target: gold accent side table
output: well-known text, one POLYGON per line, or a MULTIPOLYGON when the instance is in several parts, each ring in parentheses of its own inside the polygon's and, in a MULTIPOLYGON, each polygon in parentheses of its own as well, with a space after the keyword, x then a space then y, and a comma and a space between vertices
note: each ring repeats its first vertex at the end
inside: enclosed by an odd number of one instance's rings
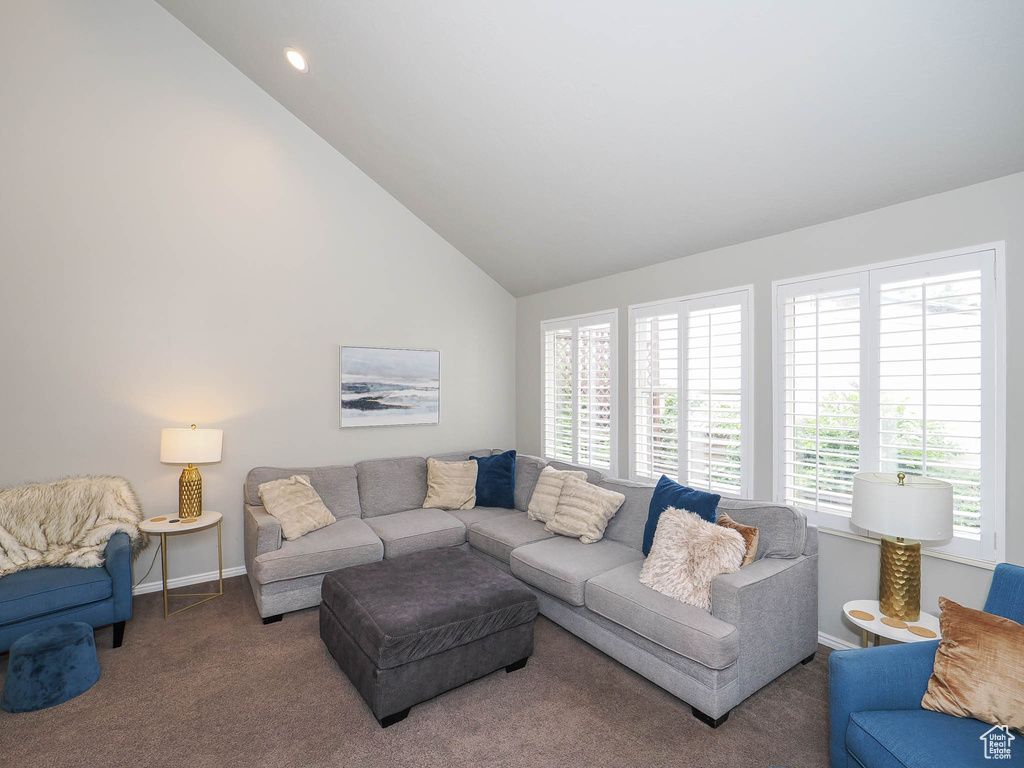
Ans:
POLYGON ((869 647, 869 635, 874 634, 874 645, 879 646, 881 636, 902 643, 919 642, 931 639, 940 639, 941 635, 938 617, 921 610, 918 622, 907 622, 907 628, 896 628, 882 623, 883 616, 878 600, 855 600, 846 603, 843 607, 843 613, 848 620, 861 629, 862 635, 861 647, 869 647), (910 631, 910 627, 918 627, 935 633, 933 637, 921 636, 910 631), (851 614, 852 611, 863 612, 874 617, 870 621, 851 614))
POLYGON ((175 515, 163 516, 147 519, 140 524, 140 528, 143 532, 161 536, 162 585, 164 612, 164 619, 195 607, 223 595, 223 565, 221 528, 222 514, 214 511, 204 510, 200 516, 191 518, 179 518, 175 515), (214 526, 217 528, 219 583, 218 592, 168 594, 167 567, 167 537, 185 534, 207 529, 214 526), (203 597, 204 599, 174 611, 168 611, 168 598, 182 598, 184 597, 203 597))

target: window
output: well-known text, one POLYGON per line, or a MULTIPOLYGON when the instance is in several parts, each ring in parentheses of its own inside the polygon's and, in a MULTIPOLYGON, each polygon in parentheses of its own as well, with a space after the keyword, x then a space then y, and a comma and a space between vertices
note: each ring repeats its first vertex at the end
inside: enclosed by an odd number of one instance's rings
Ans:
POLYGON ((776 499, 806 509, 820 526, 850 531, 853 474, 862 470, 928 475, 954 484, 954 541, 941 549, 952 554, 988 560, 997 559, 1001 546, 997 535, 1003 520, 1001 428, 1003 303, 996 282, 996 248, 924 258, 830 275, 776 283, 776 499))
POLYGON ((750 464, 746 431, 750 418, 749 393, 749 287, 630 308, 631 475, 632 479, 658 479, 662 474, 695 488, 736 496, 750 496, 750 464))
POLYGON ((578 463, 610 471, 616 464, 616 398, 617 333, 616 312, 609 312, 542 322, 543 348, 543 453, 546 458, 578 463))

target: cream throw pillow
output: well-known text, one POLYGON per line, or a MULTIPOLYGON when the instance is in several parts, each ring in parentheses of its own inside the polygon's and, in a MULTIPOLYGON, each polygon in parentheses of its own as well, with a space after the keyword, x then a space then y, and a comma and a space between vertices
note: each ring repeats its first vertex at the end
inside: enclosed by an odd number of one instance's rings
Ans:
POLYGON ((623 494, 602 488, 575 477, 569 477, 564 480, 554 516, 545 526, 546 530, 557 534, 578 538, 585 544, 596 543, 602 539, 608 522, 626 500, 623 494))
POLYGON ((556 470, 549 466, 545 466, 541 471, 529 503, 527 512, 530 519, 547 523, 554 517, 565 478, 571 477, 586 481, 586 473, 582 471, 562 470, 556 470))
POLYGON ((642 568, 639 580, 647 586, 665 595, 705 610, 711 610, 711 582, 716 575, 739 571, 746 552, 746 544, 739 532, 704 520, 697 515, 684 510, 669 507, 660 517, 650 553, 642 568))
POLYGON ((304 475, 296 475, 289 478, 262 483, 258 487, 258 492, 266 511, 281 522, 282 536, 287 540, 292 540, 336 522, 336 519, 310 484, 309 477, 304 475))
POLYGON ((476 487, 478 464, 475 460, 456 462, 444 462, 431 458, 427 458, 427 473, 428 491, 422 506, 426 508, 449 510, 461 510, 473 508, 476 503, 476 487))

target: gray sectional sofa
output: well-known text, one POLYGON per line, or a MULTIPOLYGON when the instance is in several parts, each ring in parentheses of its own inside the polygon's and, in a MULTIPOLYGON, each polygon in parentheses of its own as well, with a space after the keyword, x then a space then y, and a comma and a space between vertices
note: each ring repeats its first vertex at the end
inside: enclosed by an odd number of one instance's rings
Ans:
MULTIPOLYGON (((515 509, 477 507, 469 510, 445 511, 419 508, 427 493, 426 460, 420 456, 362 461, 355 465, 308 468, 254 468, 245 482, 245 560, 255 600, 265 624, 280 619, 283 613, 319 605, 323 575, 338 569, 438 547, 460 547, 525 583, 537 595, 543 615, 692 706, 694 715, 716 727, 734 706, 793 666, 812 659, 817 646, 817 531, 796 508, 776 504, 722 498, 719 507, 738 522, 760 528, 757 559, 737 572, 716 577, 712 584, 712 613, 674 600, 641 584, 638 578, 644 559, 640 547, 654 485, 606 477, 594 469, 519 454, 515 472, 515 509), (542 468, 585 470, 589 481, 624 494, 627 500, 609 523, 603 540, 592 545, 550 533, 524 513, 542 468), (338 522, 293 541, 282 541, 280 523, 263 509, 257 489, 260 483, 305 473, 338 522)), ((496 449, 434 456, 441 460, 455 461, 502 451, 496 449)))

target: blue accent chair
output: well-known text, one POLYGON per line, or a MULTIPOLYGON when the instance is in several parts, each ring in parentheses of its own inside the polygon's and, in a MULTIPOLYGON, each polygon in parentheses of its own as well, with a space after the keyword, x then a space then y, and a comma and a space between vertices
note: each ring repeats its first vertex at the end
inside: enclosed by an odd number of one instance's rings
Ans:
POLYGON ((67 622, 83 622, 95 628, 114 624, 113 647, 120 647, 123 641, 125 622, 132 617, 132 573, 129 537, 122 531, 111 536, 105 549, 105 562, 103 566, 91 568, 61 567, 46 567, 20 571, 0 577, 0 653, 8 651, 15 640, 37 629, 67 622))
MULTIPOLYGON (((992 726, 974 719, 960 718, 923 709, 921 703, 932 671, 939 640, 863 649, 835 651, 830 656, 830 746, 831 768, 962 768, 991 765, 993 761, 985 759, 981 738, 992 726)), ((1001 564, 996 567, 984 611, 1024 624, 1024 567, 1001 564)), ((1002 766, 1024 766, 1024 738, 1010 760, 999 761, 1002 766)))

